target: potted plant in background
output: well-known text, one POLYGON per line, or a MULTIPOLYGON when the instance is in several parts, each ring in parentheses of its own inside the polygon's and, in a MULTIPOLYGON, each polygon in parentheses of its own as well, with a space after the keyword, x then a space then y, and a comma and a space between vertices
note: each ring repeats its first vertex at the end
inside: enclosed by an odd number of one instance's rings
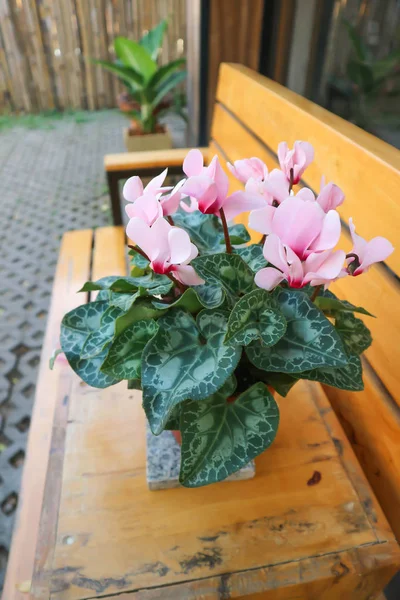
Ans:
POLYGON ((174 91, 186 78, 185 59, 181 58, 162 65, 158 64, 158 59, 168 21, 164 20, 147 33, 137 42, 124 37, 117 37, 114 42, 115 53, 118 59, 114 62, 96 60, 96 62, 118 77, 127 86, 127 92, 119 96, 118 101, 120 109, 131 119, 131 126, 124 130, 124 141, 128 151, 140 151, 172 148, 171 137, 165 125, 160 122, 161 117, 165 116, 168 112, 174 112, 185 118, 180 106, 175 100, 174 91))
POLYGON ((164 187, 165 170, 144 188, 139 177, 131 177, 124 186, 129 221, 126 234, 136 245, 131 247, 132 269, 130 277, 108 277, 84 284, 83 291, 99 291, 96 299, 65 314, 61 327, 61 347, 71 367, 88 385, 103 388, 127 379, 128 387, 143 390, 143 405, 152 432, 157 436, 165 430, 179 431, 182 437, 180 479, 183 486, 196 487, 223 480, 246 465, 273 442, 279 425, 279 404, 272 392, 285 396, 298 380, 306 379, 349 390, 363 390, 361 354, 371 343, 371 334, 357 314, 369 315, 366 310, 339 299, 326 288, 338 278, 360 276, 375 262, 385 260, 394 249, 386 239, 377 237, 368 242, 358 235, 350 219, 353 247, 347 252, 335 249, 341 235, 341 222, 337 208, 344 200, 343 192, 333 183, 324 184, 317 198, 307 187, 293 193, 302 173, 314 157, 311 145, 297 141, 292 151, 282 142, 278 151, 281 169, 270 171, 259 158, 251 158, 228 165, 234 175, 245 184, 245 190, 228 194, 228 178, 216 157, 205 167, 199 150, 191 150, 182 165, 186 176, 174 189, 164 187), (227 224, 242 212, 250 210, 250 226, 264 236, 259 243, 243 245, 250 240, 245 226, 227 224))

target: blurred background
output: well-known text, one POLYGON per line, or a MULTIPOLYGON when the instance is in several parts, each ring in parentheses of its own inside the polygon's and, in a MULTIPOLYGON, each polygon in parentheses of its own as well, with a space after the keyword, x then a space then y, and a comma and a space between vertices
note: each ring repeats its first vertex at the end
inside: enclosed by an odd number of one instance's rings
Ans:
POLYGON ((169 134, 164 146, 207 145, 219 65, 223 60, 245 64, 400 148, 400 0, 1 0, 0 5, 0 274, 4 285, 0 301, 0 572, 4 575, 17 504, 43 336, 61 235, 68 229, 94 227, 112 223, 109 197, 103 170, 103 158, 106 153, 119 152, 152 134, 169 134), (128 42, 135 39, 157 63, 156 72, 146 57, 128 42))

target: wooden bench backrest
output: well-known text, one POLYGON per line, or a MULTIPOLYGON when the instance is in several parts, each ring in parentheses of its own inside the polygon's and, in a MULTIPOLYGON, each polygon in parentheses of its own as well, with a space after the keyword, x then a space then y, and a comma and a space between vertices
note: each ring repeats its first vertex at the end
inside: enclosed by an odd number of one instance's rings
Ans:
MULTIPOLYGON (((243 157, 258 156, 264 160, 270 169, 278 166, 276 153, 279 142, 285 140, 291 148, 295 140, 308 140, 316 150, 314 161, 305 174, 304 184, 319 192, 321 175, 342 187, 347 199, 339 210, 344 224, 353 216, 359 234, 368 239, 381 234, 396 244, 400 219, 400 205, 398 200, 400 188, 400 152, 382 141, 274 82, 240 65, 221 64, 210 144, 210 158, 215 152, 225 161, 233 161, 243 157)), ((396 310, 400 302, 400 289, 395 274, 400 275, 400 252, 396 252, 388 259, 387 266, 374 267, 367 276, 345 279, 335 285, 336 292, 365 307, 378 318, 366 320, 374 335, 374 344, 367 353, 368 359, 392 396, 400 403, 400 363, 400 310, 396 310)), ((342 247, 348 251, 352 248, 350 239, 345 232, 342 247)), ((240 184, 230 176, 232 188, 239 188, 240 184)))
MULTIPOLYGON (((368 239, 380 235, 386 236, 396 247, 400 218, 399 192, 400 188, 400 152, 391 146, 276 83, 240 65, 221 64, 211 135, 209 159, 216 153, 223 162, 254 156, 262 158, 270 169, 276 168, 278 164, 276 152, 280 141, 287 141, 291 148, 296 140, 308 140, 315 148, 315 160, 305 173, 303 184, 319 193, 321 176, 325 175, 327 181, 333 181, 343 189, 347 199, 339 210, 344 226, 352 216, 358 233, 368 239)), ((364 321, 371 330, 374 340, 372 345, 365 354, 364 367, 364 392, 353 393, 329 388, 324 388, 334 409, 341 419, 361 463, 399 539, 400 535, 400 474, 399 470, 400 448, 400 290, 398 277, 400 273, 400 252, 396 251, 385 264, 373 267, 369 273, 360 277, 343 279, 333 285, 332 290, 340 297, 367 308, 376 318, 365 317, 364 321)), ((351 248, 351 239, 345 226, 340 246, 348 252, 351 248)), ((243 186, 227 171, 233 191, 243 186)), ((240 221, 247 225, 247 215, 242 215, 240 221)), ((261 236, 253 232, 254 242, 261 236)))

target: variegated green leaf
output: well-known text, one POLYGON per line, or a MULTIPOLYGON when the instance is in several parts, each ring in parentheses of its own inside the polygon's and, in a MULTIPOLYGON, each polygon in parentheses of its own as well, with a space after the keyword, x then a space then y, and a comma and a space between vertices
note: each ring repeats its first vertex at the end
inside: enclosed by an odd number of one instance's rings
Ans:
POLYGON ((260 339, 264 345, 269 346, 276 344, 286 331, 286 320, 272 295, 261 289, 257 289, 245 295, 235 304, 230 315, 228 323, 228 330, 225 339, 225 343, 232 343, 246 346, 256 339, 260 339))
POLYGON ((163 314, 163 312, 153 307, 151 303, 150 299, 139 298, 131 307, 127 312, 122 314, 116 321, 115 328, 115 336, 118 336, 131 324, 141 320, 156 319, 163 314))
POLYGON ((265 379, 262 380, 265 381, 281 396, 286 397, 294 385, 299 381, 299 377, 303 377, 303 374, 297 377, 296 376, 285 373, 270 372, 265 374, 265 379))
MULTIPOLYGON (((223 251, 225 250, 225 241, 221 222, 216 216, 203 214, 199 210, 189 214, 181 209, 173 215, 174 223, 179 226, 185 229, 189 234, 193 243, 197 246, 201 254, 211 254, 223 251)), ((229 227, 230 238, 233 245, 247 243, 250 237, 245 227, 240 224, 229 227)))
POLYGON ((181 409, 180 429, 182 434, 182 443, 180 481, 185 487, 198 487, 221 481, 244 466, 251 460, 265 450, 274 441, 279 423, 279 409, 273 397, 263 383, 257 383, 239 396, 234 401, 230 401, 236 386, 234 378, 230 378, 219 391, 201 402, 189 401, 182 404, 181 409))
POLYGON ((247 246, 243 248, 239 248, 235 249, 235 253, 239 254, 243 260, 247 263, 251 270, 255 273, 261 269, 267 266, 267 262, 263 255, 263 250, 261 244, 253 244, 247 246))
POLYGON ((74 309, 65 315, 62 321, 60 339, 62 349, 65 354, 70 365, 80 378, 84 380, 88 385, 99 388, 105 388, 120 381, 101 372, 100 368, 106 356, 107 349, 104 350, 94 358, 90 359, 81 359, 80 355, 86 340, 91 333, 97 331, 101 326, 101 320, 103 315, 109 306, 107 302, 101 301, 91 302, 74 309))
POLYGON ((316 308, 307 295, 298 291, 288 290, 281 290, 276 296, 281 310, 287 320, 287 329, 285 334, 273 347, 265 347, 259 342, 254 342, 246 348, 247 356, 254 365, 267 371, 289 373, 297 373, 324 366, 342 367, 346 365, 348 361, 340 336, 333 326, 320 310, 316 308))
POLYGON ((138 321, 129 326, 114 340, 102 365, 101 371, 113 377, 120 379, 140 379, 141 361, 143 350, 147 342, 154 336, 158 329, 157 323, 153 320, 149 319, 144 321, 138 321))
POLYGON ((330 290, 323 291, 315 298, 314 303, 323 311, 335 313, 344 311, 345 312, 356 312, 373 317, 375 316, 362 307, 356 306, 347 301, 343 300, 339 300, 330 290))
POLYGON ((301 374, 302 378, 314 381, 317 381, 330 386, 345 390, 354 391, 360 391, 364 389, 364 386, 362 378, 362 367, 360 358, 356 355, 349 355, 348 365, 338 368, 333 368, 327 367, 315 369, 301 374))
POLYGON ((116 320, 124 313, 121 309, 110 305, 105 311, 102 316, 99 329, 90 333, 85 342, 80 355, 81 359, 88 359, 93 358, 101 353, 112 340, 115 333, 115 326, 116 320))
MULTIPOLYGON (((235 224, 228 228, 230 240, 232 245, 241 245, 246 243, 250 241, 250 236, 246 228, 243 224, 235 224)), ((220 240, 220 244, 225 244, 225 240, 221 226, 220 240)))
POLYGON ((369 330, 360 319, 356 318, 352 313, 346 312, 341 312, 335 314, 335 327, 345 345, 345 346, 349 353, 358 355, 365 351, 372 343, 372 337, 369 330))
POLYGON ((251 291, 254 287, 254 275, 250 268, 240 256, 236 254, 221 253, 210 255, 200 256, 195 259, 191 263, 197 272, 206 282, 205 286, 210 285, 220 287, 225 293, 230 302, 235 303, 238 297, 251 291))
POLYGON ((174 301, 170 303, 166 302, 162 302, 158 300, 153 300, 152 305, 156 308, 162 310, 166 310, 170 308, 180 308, 186 310, 191 313, 197 312, 203 307, 208 307, 207 304, 203 305, 200 301, 199 297, 196 292, 196 288, 187 288, 184 292, 179 298, 174 301))
POLYGON ((140 379, 132 379, 128 380, 128 390, 142 390, 141 381, 140 379))
POLYGON ((151 273, 136 277, 125 277, 111 276, 100 279, 94 282, 86 282, 81 291, 111 290, 112 292, 127 293, 134 293, 141 288, 148 290, 148 293, 152 295, 162 295, 167 293, 171 290, 173 283, 168 277, 151 272, 151 273))
POLYGON ((202 305, 206 308, 212 309, 220 307, 224 304, 225 300, 225 294, 223 289, 218 285, 210 283, 206 283, 202 285, 195 286, 196 293, 202 305))
POLYGON ((241 351, 239 347, 224 345, 223 340, 226 333, 229 314, 221 310, 204 310, 199 313, 196 320, 189 314, 179 309, 173 309, 158 320, 159 330, 146 346, 142 358, 143 404, 153 433, 159 435, 164 428, 174 407, 185 399, 199 400, 207 397, 218 389, 234 371, 240 358, 241 351))

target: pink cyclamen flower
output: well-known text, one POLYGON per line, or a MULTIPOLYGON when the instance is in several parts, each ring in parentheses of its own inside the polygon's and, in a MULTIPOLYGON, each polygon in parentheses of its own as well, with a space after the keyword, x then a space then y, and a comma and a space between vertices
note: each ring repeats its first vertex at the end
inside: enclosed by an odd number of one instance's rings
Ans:
POLYGON ((394 250, 393 246, 386 238, 379 236, 367 241, 356 233, 352 218, 349 218, 349 225, 353 243, 353 247, 350 254, 346 256, 347 270, 350 275, 357 276, 367 271, 375 263, 383 261, 391 255, 394 250))
POLYGON ((233 165, 228 162, 227 165, 232 174, 240 181, 246 184, 249 179, 252 179, 260 182, 265 180, 268 175, 268 169, 261 159, 252 156, 251 158, 234 161, 233 165))
POLYGON ((130 177, 125 183, 123 189, 123 197, 129 202, 135 202, 137 199, 145 194, 157 195, 159 193, 171 190, 171 187, 163 187, 163 184, 167 175, 168 169, 166 169, 161 173, 155 177, 144 187, 141 178, 137 176, 130 177))
POLYGON ((188 233, 184 230, 178 227, 172 226, 163 218, 158 218, 151 227, 141 219, 134 217, 129 221, 126 232, 129 238, 142 249, 149 259, 151 267, 155 273, 162 274, 173 273, 174 277, 186 285, 201 285, 205 281, 199 277, 192 266, 189 265, 190 261, 198 255, 198 249, 190 240, 188 233))
POLYGON ((264 256, 269 263, 275 266, 270 266, 262 269, 256 273, 255 282, 257 286, 267 290, 272 290, 283 281, 287 281, 290 287, 297 288, 301 288, 308 284, 312 286, 321 285, 328 287, 329 284, 340 276, 345 257, 344 251, 339 250, 337 251, 327 250, 320 253, 313 253, 308 256, 305 261, 301 261, 295 252, 288 246, 283 243, 276 234, 272 234, 267 237, 263 250, 264 256))
POLYGON ((197 150, 191 150, 186 157, 183 164, 183 169, 188 178, 181 189, 182 194, 190 197, 191 205, 181 203, 182 208, 188 212, 192 212, 198 209, 205 214, 214 214, 218 216, 222 207, 228 221, 243 212, 264 206, 265 202, 259 195, 249 193, 245 191, 238 191, 228 196, 229 181, 227 176, 224 172, 217 156, 214 156, 209 166, 204 167, 202 154, 197 150))
POLYGON ((146 193, 139 197, 135 201, 125 206, 126 213, 130 219, 134 218, 138 218, 140 219, 150 226, 159 218, 163 216, 163 208, 158 198, 150 193, 146 193))
POLYGON ((186 180, 182 178, 175 186, 171 191, 166 194, 159 196, 159 201, 161 205, 162 209, 163 216, 169 216, 174 214, 178 210, 181 200, 184 196, 186 195, 182 193, 181 189, 184 184, 186 180))
POLYGON ((266 204, 272 205, 275 201, 275 204, 279 204, 285 200, 290 195, 287 180, 285 175, 280 169, 274 169, 269 174, 265 180, 261 181, 251 178, 247 182, 245 188, 248 193, 259 194, 265 199, 266 204))
POLYGON ((292 196, 283 201, 277 208, 267 206, 260 210, 253 211, 250 215, 249 226, 253 229, 264 234, 276 234, 284 245, 289 247, 301 260, 305 260, 312 253, 333 249, 340 238, 341 227, 339 214, 333 209, 326 214, 315 200, 311 190, 304 188, 296 196, 292 196))
POLYGON ((306 168, 314 160, 314 149, 310 143, 301 141, 295 141, 293 150, 289 150, 288 146, 286 142, 281 142, 278 147, 278 157, 280 166, 288 181, 290 181, 291 175, 291 170, 293 170, 293 184, 297 184, 306 168))
POLYGON ((343 203, 345 197, 343 192, 337 185, 332 182, 325 184, 325 179, 324 175, 321 179, 321 184, 320 193, 317 199, 318 203, 324 211, 324 212, 328 212, 330 210, 335 209, 343 203))

